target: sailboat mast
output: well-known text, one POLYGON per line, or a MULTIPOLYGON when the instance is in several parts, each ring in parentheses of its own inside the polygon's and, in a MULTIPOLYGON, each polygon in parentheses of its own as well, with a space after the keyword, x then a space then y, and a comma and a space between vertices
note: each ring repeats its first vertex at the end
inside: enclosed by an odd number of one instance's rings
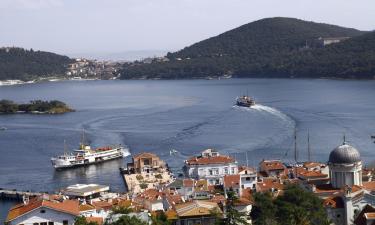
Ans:
POLYGON ((311 162, 311 152, 310 141, 310 137, 309 132, 308 130, 308 135, 307 139, 308 143, 308 161, 311 162))
POLYGON ((66 155, 66 140, 64 138, 64 155, 66 155))
POLYGON ((297 164, 298 160, 298 156, 297 143, 297 130, 295 127, 294 138, 294 155, 295 161, 297 164))

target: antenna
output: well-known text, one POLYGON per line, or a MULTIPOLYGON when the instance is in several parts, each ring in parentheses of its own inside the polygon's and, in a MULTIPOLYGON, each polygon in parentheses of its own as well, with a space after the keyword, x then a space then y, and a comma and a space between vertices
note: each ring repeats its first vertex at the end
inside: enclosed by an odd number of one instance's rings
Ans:
POLYGON ((298 161, 298 157, 297 142, 297 128, 295 128, 294 137, 294 148, 295 156, 294 154, 295 160, 296 164, 298 161))
POLYGON ((346 134, 344 132, 343 137, 343 145, 347 144, 346 143, 346 134))
POLYGON ((309 129, 308 132, 307 140, 308 144, 308 161, 311 162, 311 151, 310 142, 310 138, 309 129))

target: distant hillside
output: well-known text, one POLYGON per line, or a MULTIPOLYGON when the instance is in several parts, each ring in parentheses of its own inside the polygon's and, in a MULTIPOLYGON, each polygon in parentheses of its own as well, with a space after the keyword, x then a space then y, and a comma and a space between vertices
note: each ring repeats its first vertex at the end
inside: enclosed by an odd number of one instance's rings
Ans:
POLYGON ((213 76, 231 75, 235 77, 342 77, 368 78, 374 70, 370 68, 374 63, 370 57, 375 49, 372 44, 371 35, 362 37, 366 32, 327 24, 317 23, 290 18, 269 18, 253 22, 198 43, 174 53, 168 53, 168 62, 156 62, 149 64, 134 64, 126 65, 121 72, 123 79, 143 78, 181 79, 213 76), (324 47, 318 44, 318 38, 333 37, 350 37, 350 39, 324 47), (353 55, 358 59, 346 63, 353 55), (347 69, 349 64, 357 67, 353 70, 347 69), (364 49, 364 44, 360 42, 365 40, 369 47, 364 49), (343 58, 345 58, 345 65, 343 65, 343 58), (365 54, 362 50, 366 50, 365 54))
POLYGON ((65 74, 68 64, 73 61, 68 57, 48 52, 28 50, 21 48, 0 48, 0 80, 11 79, 15 79, 28 80, 40 77, 43 77, 55 75, 60 76, 65 74))

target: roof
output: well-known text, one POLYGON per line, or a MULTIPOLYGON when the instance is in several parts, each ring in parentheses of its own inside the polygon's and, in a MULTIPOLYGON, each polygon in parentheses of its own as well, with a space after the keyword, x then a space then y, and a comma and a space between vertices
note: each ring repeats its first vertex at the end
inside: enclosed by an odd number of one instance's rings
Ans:
POLYGON ((284 164, 279 160, 264 160, 260 163, 261 168, 265 170, 284 170, 285 168, 284 164))
MULTIPOLYGON (((367 225, 366 218, 367 220, 366 215, 368 213, 373 213, 375 212, 375 208, 370 205, 366 205, 358 215, 356 219, 354 220, 354 224, 357 225, 367 225)), ((371 217, 372 217, 372 214, 368 215, 371 217)))
POLYGON ((82 204, 80 205, 79 206, 79 210, 80 212, 85 211, 94 210, 95 208, 95 206, 88 204, 82 204))
POLYGON ((334 197, 329 197, 324 200, 323 204, 325 207, 338 208, 344 208, 344 203, 341 197, 337 196, 332 196, 334 197))
POLYGON ((303 167, 307 168, 311 168, 320 166, 323 164, 316 162, 305 162, 304 164, 303 162, 303 167))
POLYGON ((174 220, 178 219, 177 214, 178 213, 174 210, 170 210, 172 209, 168 210, 165 212, 165 216, 166 215, 168 220, 174 220))
POLYGON ((240 183, 240 175, 238 174, 236 175, 228 175, 224 176, 224 187, 226 188, 235 187, 239 187, 240 183))
POLYGON ((74 216, 79 215, 79 202, 75 200, 66 200, 61 202, 59 201, 51 200, 47 199, 44 197, 36 197, 38 198, 30 199, 30 200, 28 204, 19 204, 11 208, 9 211, 6 221, 7 222, 11 221, 36 209, 45 207, 56 211, 69 214, 74 215, 74 216))
POLYGON ((113 204, 109 202, 105 201, 95 201, 91 203, 93 204, 91 205, 95 206, 96 209, 100 209, 109 210, 113 207, 113 204))
POLYGON ((88 223, 93 222, 99 224, 97 225, 102 225, 103 223, 103 218, 101 217, 86 217, 86 220, 88 223))
POLYGON ((158 158, 158 156, 156 154, 148 152, 143 152, 139 153, 137 155, 133 156, 133 159, 138 158, 146 158, 153 157, 158 158))
POLYGON ((368 191, 375 191, 375 181, 371 181, 367 182, 363 182, 362 184, 363 188, 367 190, 368 191))
POLYGON ((258 182, 256 186, 256 190, 261 192, 265 192, 273 190, 271 189, 278 190, 283 190, 284 188, 284 184, 283 184, 277 179, 263 179, 263 182, 258 182))
POLYGON ((183 186, 186 187, 193 187, 194 185, 194 180, 192 179, 184 179, 183 182, 183 186))
POLYGON ((186 159, 186 164, 191 165, 198 165, 217 164, 224 164, 235 163, 235 160, 231 157, 230 156, 218 155, 219 156, 207 157, 193 157, 187 160, 186 159))
POLYGON ((341 163, 345 164, 349 164, 359 162, 361 161, 360 155, 357 149, 353 148, 355 147, 349 145, 344 142, 343 144, 337 147, 330 153, 329 158, 329 163, 341 164, 341 163))
POLYGON ((104 185, 92 184, 74 184, 76 185, 71 185, 64 189, 62 191, 63 194, 70 196, 84 197, 92 195, 96 193, 105 192, 105 191, 109 191, 109 186, 104 185))
POLYGON ((215 208, 221 212, 220 208, 218 207, 217 203, 210 201, 196 200, 194 201, 185 203, 177 205, 176 206, 176 211, 178 216, 181 217, 190 217, 205 216, 209 216, 211 215, 211 211, 215 208))

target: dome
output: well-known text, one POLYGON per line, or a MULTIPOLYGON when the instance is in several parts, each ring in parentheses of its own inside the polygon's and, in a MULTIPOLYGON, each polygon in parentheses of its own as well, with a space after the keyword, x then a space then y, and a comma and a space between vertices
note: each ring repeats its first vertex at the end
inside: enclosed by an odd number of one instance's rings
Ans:
POLYGON ((359 162, 361 161, 359 152, 358 151, 358 150, 351 146, 345 143, 344 144, 337 147, 330 153, 329 158, 329 163, 354 163, 359 162))

